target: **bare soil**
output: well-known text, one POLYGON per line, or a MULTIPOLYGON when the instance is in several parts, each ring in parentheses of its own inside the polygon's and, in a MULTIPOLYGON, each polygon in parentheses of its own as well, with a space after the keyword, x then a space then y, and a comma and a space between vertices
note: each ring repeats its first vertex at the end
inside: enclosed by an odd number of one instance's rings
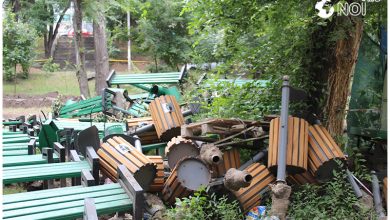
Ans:
MULTIPOLYGON (((53 101, 58 97, 59 93, 57 92, 52 92, 41 95, 28 95, 24 94, 10 95, 4 95, 3 98, 3 108, 20 108, 41 107, 50 107, 53 101)), ((71 96, 62 96, 61 101, 65 102, 66 100, 71 99, 77 99, 77 97, 71 96)))

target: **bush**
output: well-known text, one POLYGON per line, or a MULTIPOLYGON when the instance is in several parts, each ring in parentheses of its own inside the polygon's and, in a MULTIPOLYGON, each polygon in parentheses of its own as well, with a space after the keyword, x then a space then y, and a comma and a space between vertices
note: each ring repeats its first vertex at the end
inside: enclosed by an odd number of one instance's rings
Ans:
POLYGON ((3 69, 6 80, 12 80, 16 74, 16 65, 21 64, 23 77, 27 78, 31 64, 32 59, 34 58, 34 54, 35 44, 37 39, 37 35, 34 29, 27 24, 18 22, 15 19, 15 14, 9 11, 5 12, 5 17, 3 21, 3 69))
POLYGON ((200 219, 205 220, 236 220, 243 219, 243 216, 240 211, 238 203, 235 201, 229 204, 226 197, 218 198, 214 194, 210 195, 206 193, 204 188, 203 188, 193 194, 195 195, 188 198, 176 199, 176 207, 168 210, 167 213, 167 219, 174 220, 180 219, 183 220, 196 220, 200 219))
POLYGON ((364 209, 362 206, 360 209, 356 209, 357 198, 356 198, 350 185, 347 180, 346 171, 335 172, 332 180, 320 186, 318 185, 312 185, 306 184, 293 191, 291 198, 291 204, 289 207, 288 216, 294 219, 338 219, 342 220, 347 219, 372 219, 373 215, 373 209, 364 209))

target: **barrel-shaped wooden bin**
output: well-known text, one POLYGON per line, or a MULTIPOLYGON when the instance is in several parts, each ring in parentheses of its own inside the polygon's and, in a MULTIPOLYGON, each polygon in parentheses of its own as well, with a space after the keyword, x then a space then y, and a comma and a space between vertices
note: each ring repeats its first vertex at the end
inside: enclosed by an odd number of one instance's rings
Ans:
POLYGON ((230 168, 234 168, 238 169, 241 165, 240 160, 240 154, 238 149, 236 148, 232 148, 223 152, 223 161, 217 165, 212 165, 212 177, 215 178, 221 177, 225 175, 225 174, 230 168))
POLYGON ((120 137, 114 137, 109 139, 104 143, 102 143, 100 148, 97 152, 100 158, 100 166, 104 174, 108 176, 111 180, 116 181, 118 177, 117 170, 118 165, 122 164, 126 166, 140 185, 144 190, 148 190, 150 185, 155 178, 157 170, 153 162, 140 152, 133 146, 120 137))
POLYGON ((197 158, 193 157, 184 158, 178 162, 168 178, 165 183, 162 193, 164 201, 170 204, 174 204, 176 198, 181 198, 189 196, 193 191, 198 190, 202 186, 207 186, 211 179, 211 175, 209 170, 206 164, 201 160, 197 158))
POLYGON ((333 170, 338 167, 335 159, 345 160, 345 156, 339 147, 335 142, 327 130, 321 125, 314 125, 309 127, 309 146, 308 169, 312 174, 319 182, 323 182, 331 179, 332 177, 333 170))
POLYGON ((304 172, 306 173, 298 174, 293 174, 288 176, 286 180, 287 180, 288 183, 295 185, 313 184, 318 184, 318 182, 314 177, 309 171, 304 172))
POLYGON ((185 157, 194 156, 192 157, 197 157, 199 154, 199 149, 192 140, 187 139, 183 138, 180 136, 172 138, 167 144, 167 146, 165 149, 165 155, 168 161, 168 166, 169 164, 170 169, 173 169, 179 160, 185 157))
MULTIPOLYGON (((287 173, 292 174, 302 173, 307 171, 308 161, 308 122, 303 119, 289 116, 288 121, 288 137, 286 153, 286 169, 287 173)), ((268 156, 268 168, 275 174, 276 174, 278 159, 278 155, 280 131, 280 118, 276 118, 270 121, 269 143, 268 156)))
POLYGON ((160 156, 149 156, 148 154, 147 158, 154 163, 157 169, 156 177, 154 179, 148 191, 151 192, 161 192, 161 191, 163 188, 165 182, 164 175, 164 171, 163 158, 160 156))
POLYGON ((156 131, 159 138, 164 141, 170 141, 174 137, 179 136, 181 131, 181 126, 184 125, 184 118, 181 111, 180 107, 177 102, 175 97, 167 95, 165 96, 161 96, 155 99, 150 103, 149 107, 156 131))
POLYGON ((266 166, 262 165, 259 163, 254 163, 245 169, 251 174, 253 178, 250 185, 248 187, 242 188, 235 192, 234 194, 239 202, 242 209, 244 213, 245 213, 254 207, 260 205, 261 197, 268 189, 268 185, 275 181, 276 179, 266 166))

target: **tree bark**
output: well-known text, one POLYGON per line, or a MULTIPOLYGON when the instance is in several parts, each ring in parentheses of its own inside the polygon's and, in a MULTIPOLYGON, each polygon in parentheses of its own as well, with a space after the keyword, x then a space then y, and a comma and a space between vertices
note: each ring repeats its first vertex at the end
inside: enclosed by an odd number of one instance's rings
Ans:
POLYGON ((95 20, 93 24, 94 39, 95 51, 95 90, 97 95, 99 95, 103 89, 107 87, 106 80, 107 75, 109 72, 109 58, 107 46, 106 30, 106 22, 104 14, 102 11, 98 11, 95 20))
POLYGON ((80 90, 80 94, 87 98, 88 97, 90 97, 90 91, 88 85, 88 81, 86 72, 85 67, 85 55, 84 50, 85 52, 84 44, 82 36, 82 13, 81 4, 82 0, 73 0, 74 4, 74 14, 73 18, 74 36, 75 47, 76 63, 76 74, 78 81, 80 90))
POLYGON ((346 113, 346 107, 350 88, 351 78, 356 63, 363 30, 363 21, 361 17, 347 16, 340 16, 336 18, 336 23, 335 27, 344 28, 347 26, 346 37, 336 41, 334 48, 330 54, 327 84, 328 95, 326 101, 324 112, 325 124, 329 132, 334 136, 343 135, 343 126, 346 113))

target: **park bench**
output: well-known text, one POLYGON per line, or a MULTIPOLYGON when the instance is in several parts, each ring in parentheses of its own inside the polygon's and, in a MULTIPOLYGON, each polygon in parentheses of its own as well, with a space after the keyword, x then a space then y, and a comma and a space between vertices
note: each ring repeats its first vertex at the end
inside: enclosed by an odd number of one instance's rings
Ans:
POLYGON ((90 176, 81 186, 76 186, 38 191, 14 194, 3 196, 3 219, 72 219, 84 217, 91 215, 97 215, 110 214, 123 211, 130 211, 133 207, 133 219, 138 220, 142 219, 143 215, 143 205, 144 199, 143 194, 143 190, 130 173, 125 166, 119 164, 118 169, 119 178, 118 183, 94 186, 90 176), (91 204, 91 200, 95 201, 91 204))
POLYGON ((36 143, 36 139, 32 138, 27 142, 21 143, 9 143, 5 144, 3 143, 2 147, 3 157, 15 156, 30 155, 35 154, 36 143))
POLYGON ((62 118, 71 118, 85 116, 94 113, 103 112, 108 114, 111 109, 111 113, 114 110, 123 112, 123 113, 132 115, 132 112, 125 109, 120 108, 115 105, 115 97, 117 94, 117 92, 123 93, 123 95, 128 102, 132 103, 136 100, 143 99, 147 100, 150 99, 150 94, 144 93, 129 96, 126 91, 128 90, 111 88, 107 88, 103 91, 101 96, 97 96, 89 99, 79 101, 79 102, 69 104, 64 106, 60 109, 59 116, 62 118))
POLYGON ((54 162, 65 162, 65 148, 61 145, 59 143, 55 143, 54 151, 52 150, 46 150, 41 154, 35 154, 35 139, 33 139, 29 142, 28 149, 28 155, 23 155, 19 156, 17 155, 10 157, 3 157, 3 167, 23 166, 27 165, 42 164, 54 162))
MULTIPOLYGON (((81 176, 82 170, 88 170, 92 171, 94 177, 98 182, 99 176, 99 158, 96 153, 92 147, 87 147, 86 160, 80 160, 69 162, 63 162, 61 161, 65 161, 65 150, 60 157, 60 161, 63 163, 50 163, 54 161, 51 153, 46 153, 54 150, 51 148, 44 148, 42 153, 47 155, 49 163, 45 164, 28 165, 18 166, 11 166, 3 168, 3 184, 7 184, 23 182, 28 182, 40 180, 48 180, 70 178, 80 178, 81 176)), ((54 148, 60 144, 56 143, 54 148)))
POLYGON ((123 85, 155 85, 162 84, 160 85, 166 84, 164 85, 171 84, 179 84, 185 75, 187 70, 186 71, 186 66, 183 66, 180 72, 155 73, 129 74, 117 74, 114 69, 110 73, 106 80, 108 87, 123 85))

